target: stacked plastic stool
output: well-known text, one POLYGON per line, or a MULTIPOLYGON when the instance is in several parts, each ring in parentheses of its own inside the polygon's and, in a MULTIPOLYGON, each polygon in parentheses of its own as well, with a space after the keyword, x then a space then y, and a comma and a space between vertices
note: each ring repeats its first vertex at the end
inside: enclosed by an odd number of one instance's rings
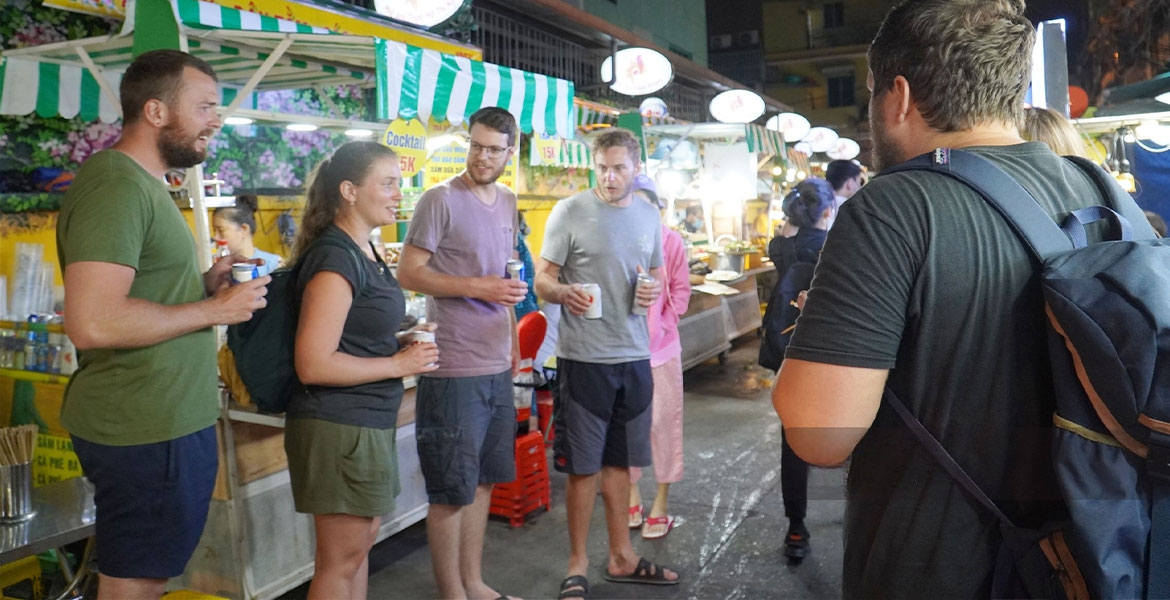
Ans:
POLYGON ((516 478, 513 482, 495 485, 491 495, 490 514, 506 519, 511 527, 521 527, 527 516, 542 508, 549 511, 551 504, 551 499, 548 468, 543 437, 540 432, 532 432, 516 438, 515 443, 516 467, 516 478))

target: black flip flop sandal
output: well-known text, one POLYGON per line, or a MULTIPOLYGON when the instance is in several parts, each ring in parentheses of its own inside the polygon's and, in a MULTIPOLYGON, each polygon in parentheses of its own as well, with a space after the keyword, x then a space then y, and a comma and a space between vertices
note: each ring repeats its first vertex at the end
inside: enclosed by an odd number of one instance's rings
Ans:
POLYGON ((661 566, 652 563, 644 558, 641 558, 633 573, 626 575, 615 575, 611 573, 607 569, 604 575, 605 580, 616 583, 629 583, 659 585, 676 585, 681 581, 681 576, 673 580, 666 579, 665 574, 665 569, 661 566))
POLYGON ((589 591, 589 583, 586 577, 582 575, 572 575, 563 580, 560 586, 559 600, 564 600, 568 598, 587 598, 589 591))

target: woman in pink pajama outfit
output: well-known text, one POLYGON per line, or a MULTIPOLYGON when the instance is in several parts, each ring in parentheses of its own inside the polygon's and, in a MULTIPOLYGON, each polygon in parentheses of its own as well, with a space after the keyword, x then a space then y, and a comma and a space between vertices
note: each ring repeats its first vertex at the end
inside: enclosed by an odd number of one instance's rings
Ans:
MULTIPOLYGON (((648 516, 644 516, 641 497, 637 484, 641 476, 641 469, 631 466, 630 528, 641 526, 643 538, 652 539, 665 536, 674 525, 675 517, 668 515, 667 501, 670 485, 681 480, 683 472, 683 381, 681 363, 681 346, 678 328, 679 319, 687 310, 691 292, 684 243, 679 233, 662 224, 663 256, 663 292, 649 309, 647 320, 650 336, 651 364, 654 389, 652 409, 651 442, 652 458, 658 487, 655 499, 648 516)), ((653 181, 645 175, 639 175, 634 182, 634 193, 662 210, 662 205, 656 194, 653 181)))

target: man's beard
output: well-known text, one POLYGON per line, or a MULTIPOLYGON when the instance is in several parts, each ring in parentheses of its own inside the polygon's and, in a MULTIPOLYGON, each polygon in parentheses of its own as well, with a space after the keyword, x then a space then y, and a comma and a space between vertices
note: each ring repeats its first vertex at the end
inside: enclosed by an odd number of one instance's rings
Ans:
POLYGON ((482 180, 478 178, 475 172, 476 170, 474 163, 466 171, 470 179, 478 185, 488 185, 497 181, 507 167, 506 161, 495 169, 491 171, 489 177, 482 180))
POLYGON ((886 137, 885 122, 871 104, 869 115, 871 138, 871 162, 875 172, 880 172, 886 168, 903 162, 902 154, 896 144, 886 137))
POLYGON ((162 128, 158 141, 158 149, 165 164, 170 168, 188 168, 203 163, 207 157, 207 150, 199 150, 195 147, 198 137, 205 135, 209 136, 214 132, 208 131, 200 132, 189 137, 185 137, 181 128, 171 123, 162 128))

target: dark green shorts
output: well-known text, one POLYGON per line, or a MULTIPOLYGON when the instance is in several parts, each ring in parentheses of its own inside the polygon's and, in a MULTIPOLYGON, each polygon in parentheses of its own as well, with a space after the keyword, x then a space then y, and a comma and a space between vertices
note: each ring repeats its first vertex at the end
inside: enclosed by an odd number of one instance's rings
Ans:
POLYGON ((397 429, 377 429, 338 424, 316 419, 287 419, 285 434, 285 448, 288 458, 291 484, 296 510, 301 513, 320 514, 345 514, 369 517, 381 516, 394 511, 394 497, 399 493, 395 439, 397 429))

